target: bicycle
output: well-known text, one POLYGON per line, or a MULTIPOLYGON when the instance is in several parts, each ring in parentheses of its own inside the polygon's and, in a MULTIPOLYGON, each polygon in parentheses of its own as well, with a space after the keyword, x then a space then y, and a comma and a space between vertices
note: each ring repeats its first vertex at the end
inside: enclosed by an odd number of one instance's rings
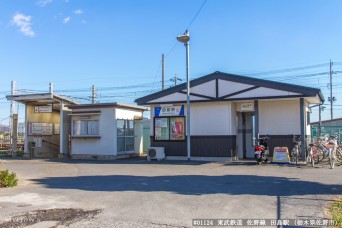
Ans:
POLYGON ((342 145, 341 145, 337 147, 336 152, 336 160, 342 163, 342 145))
POLYGON ((331 135, 330 138, 330 140, 328 144, 329 144, 329 147, 328 152, 329 150, 328 157, 331 170, 332 169, 334 168, 335 162, 336 153, 337 147, 337 142, 336 137, 335 137, 331 135))
POLYGON ((307 159, 309 163, 310 163, 312 167, 319 162, 319 154, 318 152, 315 144, 309 144, 308 153, 308 159, 307 159))
POLYGON ((293 140, 294 146, 291 152, 291 162, 296 164, 297 166, 298 162, 298 161, 301 156, 301 141, 300 136, 293 135, 293 140))
POLYGON ((330 136, 326 136, 320 139, 317 149, 317 154, 321 154, 322 160, 327 157, 328 157, 328 162, 330 166, 331 169, 333 169, 335 165, 335 160, 338 160, 335 158, 340 156, 341 149, 340 151, 337 146, 337 142, 336 137, 335 137, 331 135, 330 136), (338 156, 335 155, 338 154, 338 156))

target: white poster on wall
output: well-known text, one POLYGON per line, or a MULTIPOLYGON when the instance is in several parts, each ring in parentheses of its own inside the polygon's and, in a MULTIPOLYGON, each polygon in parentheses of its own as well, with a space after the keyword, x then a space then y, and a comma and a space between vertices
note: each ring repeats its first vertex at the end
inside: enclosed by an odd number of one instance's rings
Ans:
POLYGON ((29 123, 29 135, 52 135, 53 131, 53 124, 51 123, 29 123))

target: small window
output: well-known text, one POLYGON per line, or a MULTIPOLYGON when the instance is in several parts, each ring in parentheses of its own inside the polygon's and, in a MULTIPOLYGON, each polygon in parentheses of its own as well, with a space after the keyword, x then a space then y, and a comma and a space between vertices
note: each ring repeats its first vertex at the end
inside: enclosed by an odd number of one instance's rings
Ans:
POLYGON ((155 140, 158 141, 166 140, 169 141, 185 140, 185 118, 184 116, 180 116, 178 117, 156 117, 154 120, 154 128, 155 140))
POLYGON ((97 120, 75 120, 73 121, 72 132, 73 136, 94 136, 99 135, 99 121, 97 120))

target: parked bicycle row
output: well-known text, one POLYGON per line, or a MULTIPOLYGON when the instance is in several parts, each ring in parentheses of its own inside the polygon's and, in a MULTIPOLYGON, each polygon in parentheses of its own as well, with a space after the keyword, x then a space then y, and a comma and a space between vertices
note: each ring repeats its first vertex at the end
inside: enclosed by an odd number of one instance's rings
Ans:
POLYGON ((337 162, 342 162, 342 145, 337 141, 337 137, 333 135, 325 135, 324 137, 316 138, 318 139, 314 141, 314 143, 309 144, 308 151, 308 155, 307 160, 312 166, 313 167, 324 159, 327 158, 329 164, 331 168, 335 168, 334 167, 337 162))
MULTIPOLYGON (((313 167, 318 163, 327 158, 329 164, 331 168, 334 168, 336 162, 342 162, 342 146, 337 140, 336 136, 332 135, 325 135, 325 136, 318 138, 308 145, 306 161, 313 167)), ((302 160, 301 145, 301 140, 300 136, 296 136, 294 135, 293 139, 294 145, 290 155, 291 159, 291 162, 297 165, 298 161, 302 160)))
MULTIPOLYGON (((302 141, 300 136, 294 135, 293 138, 293 147, 289 154, 290 163, 297 165, 301 161, 305 162, 313 167, 324 160, 327 160, 331 168, 335 168, 334 167, 336 163, 342 163, 342 145, 337 140, 336 136, 332 135, 325 135, 324 137, 316 138, 313 142, 308 145, 306 153, 306 157, 304 159, 304 154, 302 154, 302 141)), ((265 137, 259 137, 257 140, 256 138, 255 153, 254 157, 259 165, 262 161, 263 162, 267 163, 269 154, 268 141, 270 137, 268 135, 265 137)), ((279 153, 275 156, 273 154, 273 159, 272 163, 278 163, 274 161, 274 157, 276 161, 278 156, 281 160, 286 161, 285 153, 279 153)), ((288 150, 286 147, 278 147, 274 153, 279 152, 284 152, 288 150)))

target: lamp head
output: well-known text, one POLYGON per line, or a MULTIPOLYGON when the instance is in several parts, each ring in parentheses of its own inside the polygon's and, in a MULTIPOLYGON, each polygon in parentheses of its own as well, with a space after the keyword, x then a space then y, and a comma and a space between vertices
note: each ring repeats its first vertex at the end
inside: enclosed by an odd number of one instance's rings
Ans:
POLYGON ((188 41, 189 43, 190 37, 187 29, 186 32, 182 35, 177 36, 177 40, 180 42, 184 43, 185 45, 188 41))

